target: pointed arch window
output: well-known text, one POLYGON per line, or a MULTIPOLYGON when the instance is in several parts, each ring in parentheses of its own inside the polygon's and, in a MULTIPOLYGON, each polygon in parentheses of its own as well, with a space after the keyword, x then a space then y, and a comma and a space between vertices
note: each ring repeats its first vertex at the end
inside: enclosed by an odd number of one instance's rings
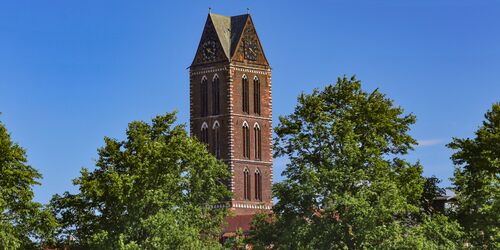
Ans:
POLYGON ((242 109, 244 113, 249 113, 249 90, 248 79, 246 75, 245 74, 242 78, 242 109))
POLYGON ((246 169, 243 171, 244 189, 244 200, 250 200, 251 198, 251 187, 250 182, 251 184, 251 179, 250 174, 248 168, 244 168, 246 169))
POLYGON ((262 177, 261 173, 259 169, 258 168, 255 172, 254 176, 255 186, 254 184, 255 192, 255 199, 259 201, 262 201, 262 177))
POLYGON ((208 144, 208 126, 206 122, 205 121, 202 125, 201 130, 201 141, 206 144, 208 144))
POLYGON ((201 92, 201 116, 207 116, 208 114, 208 85, 206 76, 203 76, 200 87, 201 89, 200 94, 201 92))
POLYGON ((256 160, 261 160, 261 131, 260 127, 258 123, 255 123, 254 128, 254 156, 256 160))
POLYGON ((243 157, 248 159, 250 155, 250 136, 249 127, 247 123, 245 121, 242 128, 242 134, 243 138, 242 143, 243 141, 243 157))
POLYGON ((213 146, 214 154, 218 160, 219 158, 220 160, 220 126, 218 121, 215 121, 215 122, 212 129, 213 129, 213 146))
POLYGON ((253 81, 254 87, 254 113, 260 115, 261 113, 261 108, 260 85, 260 81, 258 77, 256 76, 255 76, 253 81))
POLYGON ((219 82, 219 78, 216 74, 212 80, 212 98, 213 115, 218 115, 220 112, 220 95, 219 82))

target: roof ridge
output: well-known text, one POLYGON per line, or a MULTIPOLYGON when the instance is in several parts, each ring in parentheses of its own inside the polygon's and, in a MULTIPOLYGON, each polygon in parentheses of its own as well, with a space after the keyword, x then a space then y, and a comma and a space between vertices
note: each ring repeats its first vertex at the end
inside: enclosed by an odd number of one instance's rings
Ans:
POLYGON ((213 13, 209 13, 209 15, 215 16, 228 17, 230 16, 226 16, 221 14, 213 13))
POLYGON ((231 59, 234 54, 237 46, 240 40, 240 38, 243 32, 243 30, 250 15, 248 14, 242 14, 244 15, 232 16, 231 19, 231 49, 230 53, 231 59))
POLYGON ((250 15, 249 14, 245 14, 234 16, 226 16, 219 14, 213 13, 209 13, 210 18, 225 54, 229 60, 231 60, 238 42, 239 42, 240 38, 247 20, 250 15))
POLYGON ((229 16, 216 13, 210 12, 209 15, 215 15, 223 17, 237 17, 244 16, 248 16, 251 14, 242 14, 233 16, 229 16))

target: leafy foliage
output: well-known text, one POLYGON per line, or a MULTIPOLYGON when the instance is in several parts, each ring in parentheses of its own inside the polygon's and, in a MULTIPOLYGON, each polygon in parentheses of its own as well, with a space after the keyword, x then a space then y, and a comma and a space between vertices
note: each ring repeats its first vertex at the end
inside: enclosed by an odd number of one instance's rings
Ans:
POLYGON ((422 167, 419 163, 411 164, 401 157, 409 152, 416 142, 408 133, 416 118, 412 115, 404 115, 402 109, 393 105, 392 101, 376 90, 371 93, 362 91, 360 81, 344 77, 338 79, 337 84, 328 86, 322 91, 315 89, 312 94, 301 94, 298 98, 298 105, 292 114, 280 117, 280 124, 275 128, 276 136, 274 144, 276 157, 286 156, 290 161, 283 173, 285 180, 274 185, 273 190, 278 201, 274 208, 275 217, 269 220, 259 216, 254 223, 254 231, 250 240, 254 246, 281 249, 332 249, 395 248, 417 249, 456 248, 460 245, 461 230, 457 223, 448 221, 443 215, 426 215, 422 207, 425 179, 422 175, 422 167))
POLYGON ((27 164, 27 160, 26 151, 16 143, 12 142, 9 133, 4 125, 0 122, 0 249, 21 249, 42 248, 41 244, 50 239, 52 231, 56 226, 56 222, 47 209, 43 208, 41 204, 32 201, 34 195, 32 186, 41 184, 36 180, 41 178, 41 174, 35 169, 27 164))
POLYGON ((240 250, 247 249, 247 245, 245 241, 245 236, 243 232, 240 227, 240 229, 237 229, 233 236, 227 237, 223 243, 224 249, 240 250))
POLYGON ((65 242, 76 249, 194 249, 219 247, 217 240, 226 209, 212 209, 212 205, 226 201, 230 195, 226 185, 229 173, 226 165, 213 157, 207 150, 205 145, 188 136, 183 125, 173 125, 176 119, 174 113, 154 118, 151 125, 140 121, 130 123, 127 132, 127 140, 121 141, 105 137, 105 146, 99 149, 99 158, 93 171, 83 168, 80 177, 74 180, 74 184, 79 186, 80 192, 76 194, 67 193, 54 196, 51 203, 62 225, 61 236, 71 235, 75 238, 75 242, 65 242))
POLYGON ((433 205, 433 200, 437 197, 446 195, 446 190, 445 188, 439 187, 440 179, 434 176, 430 176, 432 177, 425 177, 424 188, 423 192, 421 196, 421 206, 425 213, 430 214, 437 212, 435 207, 433 205))
POLYGON ((466 230, 473 245, 481 248, 500 249, 500 102, 493 105, 491 110, 486 113, 482 126, 477 130, 473 139, 460 139, 456 138, 447 146, 457 151, 451 157, 456 166, 453 180, 454 188, 458 200, 457 209, 457 217, 466 230))

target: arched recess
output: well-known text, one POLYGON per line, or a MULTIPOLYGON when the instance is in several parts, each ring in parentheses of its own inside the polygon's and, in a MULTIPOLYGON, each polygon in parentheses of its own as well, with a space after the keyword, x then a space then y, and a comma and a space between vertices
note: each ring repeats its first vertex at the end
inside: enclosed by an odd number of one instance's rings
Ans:
POLYGON ((205 122, 204 121, 201 127, 201 141, 206 144, 208 144, 208 124, 205 122))
POLYGON ((244 171, 243 172, 243 179, 244 183, 243 187, 244 191, 244 200, 251 200, 251 179, 249 169, 245 167, 244 171))
POLYGON ((220 125, 218 121, 215 121, 212 127, 213 133, 213 146, 214 154, 216 157, 216 158, 220 159, 220 125))
POLYGON ((254 92, 254 102, 253 100, 254 106, 254 113, 258 115, 262 114, 261 113, 261 104, 260 85, 260 81, 258 77, 256 75, 253 80, 253 84, 254 84, 253 88, 254 92))
POLYGON ((249 113, 249 90, 248 77, 245 75, 243 75, 242 78, 242 109, 243 113, 249 113))
POLYGON ((214 115, 218 115, 220 112, 220 82, 219 77, 216 73, 212 79, 212 114, 214 115))
POLYGON ((262 175, 259 169, 257 168, 255 171, 254 175, 255 187, 255 199, 259 201, 262 201, 262 175))
POLYGON ((243 157, 247 159, 250 158, 250 132, 248 124, 246 121, 244 121, 242 127, 242 131, 243 153, 243 157))
POLYGON ((262 143, 261 130, 259 124, 256 122, 254 125, 254 158, 257 160, 261 160, 262 152, 262 143))
POLYGON ((203 116, 203 117, 208 115, 208 81, 206 76, 204 75, 201 80, 200 89, 200 95, 201 101, 200 99, 201 111, 201 116, 203 116))

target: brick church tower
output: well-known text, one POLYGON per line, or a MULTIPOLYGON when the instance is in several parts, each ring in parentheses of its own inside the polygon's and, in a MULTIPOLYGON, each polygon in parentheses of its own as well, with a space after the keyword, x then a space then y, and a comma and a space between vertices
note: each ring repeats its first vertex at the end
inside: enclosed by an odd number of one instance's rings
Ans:
POLYGON ((232 200, 227 204, 234 214, 233 224, 244 224, 250 220, 252 215, 258 212, 270 212, 272 204, 271 188, 272 184, 272 122, 271 69, 265 55, 250 15, 228 16, 209 14, 206 21, 198 48, 190 69, 190 132, 208 145, 209 151, 227 164, 232 174, 230 188, 233 194, 232 200))

